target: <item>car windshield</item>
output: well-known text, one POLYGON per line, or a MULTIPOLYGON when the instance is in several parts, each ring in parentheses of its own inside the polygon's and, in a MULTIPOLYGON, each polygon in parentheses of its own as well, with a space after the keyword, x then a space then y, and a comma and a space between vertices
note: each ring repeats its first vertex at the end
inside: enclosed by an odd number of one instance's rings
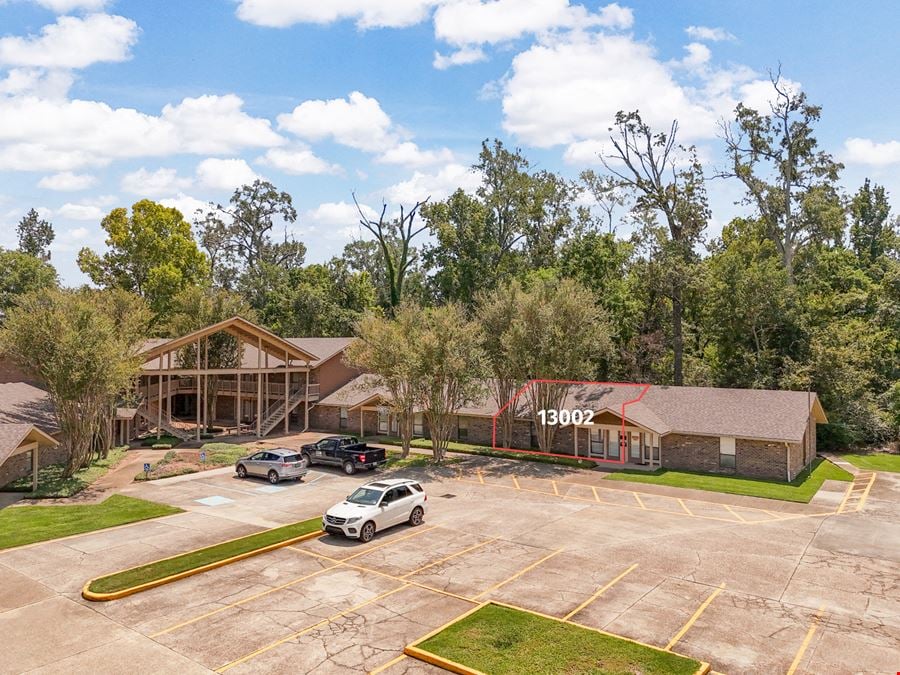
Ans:
POLYGON ((382 491, 363 487, 360 487, 349 496, 347 501, 354 504, 369 505, 376 505, 381 497, 383 493, 382 491))

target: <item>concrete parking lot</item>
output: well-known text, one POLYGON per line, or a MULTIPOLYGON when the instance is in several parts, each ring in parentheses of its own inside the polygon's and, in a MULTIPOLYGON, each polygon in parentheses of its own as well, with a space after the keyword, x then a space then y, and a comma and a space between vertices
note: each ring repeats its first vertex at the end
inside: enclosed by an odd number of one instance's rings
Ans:
POLYGON ((861 474, 854 491, 832 484, 810 506, 620 483, 604 485, 601 474, 530 463, 468 458, 456 465, 398 472, 422 480, 429 495, 426 523, 417 528, 401 526, 380 534, 367 546, 326 535, 114 602, 90 603, 80 599, 81 586, 92 577, 239 535, 317 515, 371 475, 347 477, 328 469, 311 471, 305 482, 273 486, 218 471, 128 487, 126 493, 180 506, 187 512, 153 521, 0 553, 0 633, 5 637, 1 672, 253 672, 337 672, 430 673, 438 670, 401 655, 404 646, 489 598, 639 640, 706 661, 717 671, 739 673, 895 673, 900 667, 900 476, 861 474))

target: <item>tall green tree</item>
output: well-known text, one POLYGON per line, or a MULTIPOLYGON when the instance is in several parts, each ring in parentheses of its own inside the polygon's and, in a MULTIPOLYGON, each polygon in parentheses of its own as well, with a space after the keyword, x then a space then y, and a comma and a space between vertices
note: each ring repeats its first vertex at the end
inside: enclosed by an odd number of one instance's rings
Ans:
POLYGON ((209 276, 207 257, 200 251, 191 231, 191 226, 177 209, 164 206, 149 200, 141 200, 133 205, 130 214, 126 208, 116 208, 102 220, 101 225, 107 234, 106 244, 110 250, 101 255, 88 248, 82 248, 78 255, 78 266, 96 284, 105 288, 119 288, 136 294, 145 299, 152 312, 160 316, 169 310, 173 298, 187 287, 203 283, 209 276))
POLYGON ((822 107, 808 104, 805 93, 793 89, 776 74, 772 76, 773 99, 769 114, 759 112, 740 103, 736 106, 734 122, 723 125, 723 136, 731 167, 719 175, 739 179, 746 189, 748 203, 755 207, 770 239, 775 243, 789 277, 793 279, 795 255, 815 235, 833 237, 840 225, 834 217, 827 223, 809 216, 810 210, 835 211, 839 199, 835 187, 842 165, 834 161, 831 155, 819 149, 814 128, 820 117, 822 107))
POLYGON ((307 247, 288 232, 287 225, 296 222, 297 216, 290 193, 279 190, 270 182, 257 179, 251 184, 242 186, 235 190, 227 205, 213 204, 198 222, 201 242, 213 261, 213 278, 226 288, 238 287, 254 308, 261 309, 265 303, 265 291, 277 269, 294 269, 303 265, 307 247), (285 227, 280 241, 273 236, 279 223, 285 227))
MULTIPOLYGON (((636 112, 617 112, 611 141, 613 149, 608 156, 601 157, 608 171, 616 177, 621 185, 635 193, 635 209, 659 214, 665 226, 667 238, 660 241, 660 249, 665 259, 665 269, 672 309, 673 384, 683 384, 683 321, 685 288, 691 275, 690 267, 696 260, 695 248, 702 240, 710 215, 705 187, 705 177, 694 147, 684 147, 677 143, 678 122, 674 120, 668 132, 655 132, 636 112)), ((658 236, 662 231, 656 228, 655 232, 658 236)))
POLYGON ((49 246, 55 238, 55 233, 52 225, 48 220, 40 218, 40 216, 32 207, 17 225, 17 230, 20 252, 31 255, 44 261, 49 261, 51 256, 49 246))
POLYGON ((20 366, 45 384, 62 434, 62 444, 68 455, 65 477, 90 463, 93 457, 105 457, 111 441, 111 422, 116 404, 140 371, 141 359, 137 352, 144 339, 150 316, 142 299, 119 289, 104 291, 87 289, 73 290, 52 288, 27 293, 10 312, 0 331, 0 351, 12 357, 20 366))
POLYGON ((878 185, 872 185, 868 177, 849 203, 850 226, 849 233, 851 245, 858 258, 868 265, 890 251, 900 249, 900 241, 896 219, 892 222, 890 218, 890 206, 885 187, 878 185))
POLYGON ((16 304, 19 298, 29 292, 54 287, 58 284, 58 278, 55 269, 48 263, 30 254, 10 250, 0 249, 0 321, 16 304))

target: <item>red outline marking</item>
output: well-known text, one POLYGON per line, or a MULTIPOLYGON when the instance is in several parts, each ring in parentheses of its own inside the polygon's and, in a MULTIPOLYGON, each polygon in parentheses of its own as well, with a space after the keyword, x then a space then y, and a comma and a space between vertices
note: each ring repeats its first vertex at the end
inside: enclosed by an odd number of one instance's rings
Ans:
POLYGON ((535 455, 569 458, 577 458, 573 455, 547 452, 536 450, 526 450, 514 448, 498 447, 496 438, 497 432, 497 417, 535 383, 548 383, 557 384, 642 387, 640 394, 636 398, 622 402, 620 415, 622 422, 620 436, 620 460, 588 457, 576 457, 582 459, 599 463, 610 463, 624 465, 626 461, 626 420, 625 409, 628 405, 639 402, 650 388, 650 384, 561 380, 551 379, 532 379, 520 388, 512 398, 492 416, 492 449, 501 451, 535 455))

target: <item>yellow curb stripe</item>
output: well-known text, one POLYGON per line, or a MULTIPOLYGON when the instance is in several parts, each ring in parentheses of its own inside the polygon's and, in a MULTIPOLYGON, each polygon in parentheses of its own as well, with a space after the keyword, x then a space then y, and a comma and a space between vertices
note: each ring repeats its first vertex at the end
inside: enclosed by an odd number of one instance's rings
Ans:
POLYGON ((225 664, 216 669, 216 672, 222 673, 230 669, 285 643, 297 638, 321 626, 323 626, 363 607, 398 592, 399 591, 409 587, 409 583, 380 594, 376 596, 325 619, 319 621, 307 627, 269 644, 233 661, 225 664))
MULTIPOLYGON (((313 532, 217 561, 155 580, 110 593, 100 593, 89 590, 90 585, 99 579, 142 567, 159 563, 196 552, 189 551, 131 568, 92 579, 85 584, 82 590, 82 597, 87 600, 98 602, 115 600, 154 588, 240 561, 252 557, 313 538, 321 537, 325 532, 319 531, 313 532)), ((213 546, 224 544, 234 540, 230 540, 213 546)))
POLYGON ((568 621, 575 615, 584 609, 598 598, 610 588, 616 584, 636 568, 639 567, 637 563, 634 564, 605 585, 585 601, 565 616, 563 620, 568 621))
POLYGON ((816 613, 804 639, 788 670, 786 675, 793 675, 799 666, 808 647, 818 628, 819 623, 824 610, 824 605, 819 607, 816 613))
POLYGON ((859 499, 856 509, 856 511, 861 511, 864 506, 870 491, 877 477, 877 474, 873 473, 871 478, 863 493, 859 499))
POLYGON ((665 647, 665 651, 670 651, 675 645, 687 632, 694 624, 719 593, 726 587, 724 582, 708 596, 688 621, 673 637, 665 647))
POLYGON ((376 675, 386 670, 409 657, 405 653, 401 653, 401 654, 393 659, 370 671, 369 671, 368 675, 376 675))
POLYGON ((562 552, 565 549, 558 549, 521 570, 510 577, 479 593, 472 598, 477 599, 500 588, 510 582, 513 581, 546 561, 562 552))

